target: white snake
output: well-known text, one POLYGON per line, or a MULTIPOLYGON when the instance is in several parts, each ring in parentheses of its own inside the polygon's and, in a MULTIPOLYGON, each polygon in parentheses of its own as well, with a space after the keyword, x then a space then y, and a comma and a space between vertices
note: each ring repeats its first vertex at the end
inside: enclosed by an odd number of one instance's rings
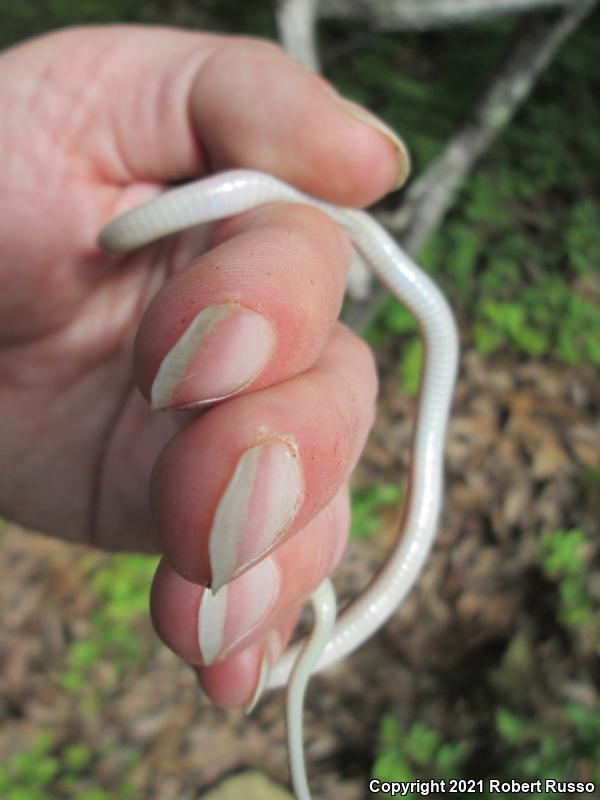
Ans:
POLYGON ((314 628, 307 641, 302 640, 289 647, 271 671, 267 687, 275 688, 288 684, 288 736, 292 779, 298 800, 311 800, 302 759, 302 711, 304 690, 311 673, 327 666, 350 653, 372 635, 394 612, 415 583, 433 543, 442 499, 444 443, 458 361, 458 338, 451 310, 438 288, 398 246, 388 233, 365 212, 335 206, 306 195, 272 176, 249 170, 236 170, 215 175, 171 190, 143 205, 125 213, 105 227, 98 238, 101 246, 115 253, 124 253, 186 228, 232 216, 266 203, 291 201, 312 205, 324 211, 345 229, 358 253, 390 291, 412 312, 419 324, 424 343, 424 363, 421 379, 420 398, 414 427, 411 463, 403 514, 395 546, 386 563, 367 589, 336 618, 335 597, 330 582, 325 580, 311 597, 315 619, 314 628))

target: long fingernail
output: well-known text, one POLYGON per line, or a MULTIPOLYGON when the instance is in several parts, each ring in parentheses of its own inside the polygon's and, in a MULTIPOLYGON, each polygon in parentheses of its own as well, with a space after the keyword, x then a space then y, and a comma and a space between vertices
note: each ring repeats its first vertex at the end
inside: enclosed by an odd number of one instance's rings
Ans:
POLYGON ((342 109, 356 120, 369 126, 385 136, 396 148, 398 165, 396 181, 393 188, 398 189, 405 183, 410 171, 410 159, 407 148, 396 132, 378 117, 368 111, 363 107, 347 99, 338 95, 334 97, 342 109))
POLYGON ((279 573, 272 559, 266 558, 223 588, 216 595, 208 590, 204 591, 201 599, 198 616, 198 641, 204 665, 208 666, 224 655, 265 618, 276 600, 279 590, 279 573))
POLYGON ((244 707, 244 711, 249 714, 253 711, 261 697, 267 684, 271 669, 277 661, 281 655, 282 645, 281 638, 276 630, 272 630, 266 635, 263 655, 260 667, 256 686, 251 698, 244 707))
POLYGON ((279 438, 271 438, 244 452, 217 506, 209 538, 209 553, 211 569, 211 589, 216 592, 238 572, 270 549, 291 523, 303 499, 303 478, 297 449, 289 442, 279 438))
POLYGON ((243 389, 255 379, 267 363, 274 349, 275 341, 274 328, 266 318, 254 311, 236 303, 225 303, 207 307, 197 314, 182 336, 164 358, 154 380, 151 391, 151 404, 153 409, 180 408, 225 398, 243 389))

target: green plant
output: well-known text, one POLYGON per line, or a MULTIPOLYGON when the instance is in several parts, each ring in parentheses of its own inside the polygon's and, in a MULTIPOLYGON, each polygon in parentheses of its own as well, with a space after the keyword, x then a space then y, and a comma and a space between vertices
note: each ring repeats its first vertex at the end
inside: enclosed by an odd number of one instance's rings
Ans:
MULTIPOLYGON (((96 662, 109 663, 117 678, 122 677, 126 669, 139 662, 147 642, 145 637, 135 626, 136 621, 146 618, 150 584, 157 565, 157 557, 130 555, 115 555, 101 559, 84 560, 83 567, 89 578, 91 587, 97 598, 97 608, 91 616, 89 634, 71 644, 66 657, 67 666, 61 677, 62 684, 65 689, 76 692, 94 690, 94 684, 89 681, 96 662)), ((92 711, 101 700, 102 692, 93 692, 87 699, 87 707, 92 711)))
POLYGON ((30 749, 16 754, 5 761, 0 767, 0 796, 6 800, 48 800, 47 788, 54 780, 60 769, 60 762, 58 758, 51 754, 54 747, 55 739, 51 732, 45 732, 39 736, 30 749))
MULTIPOLYGON (((445 742, 439 732, 420 722, 415 722, 407 730, 394 715, 388 714, 381 719, 378 752, 373 768, 373 775, 382 781, 409 781, 421 777, 443 779, 457 776, 468 754, 468 745, 464 742, 445 742)), ((405 797, 414 797, 411 793, 405 797)))
MULTIPOLYGON (((448 218, 420 252, 420 261, 442 283, 453 304, 461 314, 467 336, 485 356, 501 351, 528 358, 548 357, 571 364, 585 363, 600 364, 600 196, 594 177, 600 169, 599 106, 591 101, 590 83, 598 71, 592 45, 597 32, 598 22, 581 30, 558 59, 528 103, 459 192, 448 218), (556 92, 567 80, 571 88, 568 98, 556 92)), ((422 130, 435 141, 428 148, 428 157, 438 150, 457 109, 470 101, 473 82, 465 89, 464 63, 458 60, 449 67, 450 72, 424 96, 421 79, 405 74, 389 88, 389 120, 393 123, 392 97, 399 117, 399 127, 412 145, 412 127, 416 127, 417 164, 425 163, 419 141, 422 130), (438 88, 447 93, 451 86, 454 92, 451 98, 438 97, 438 88), (446 123, 441 122, 436 112, 445 109, 446 123)), ((416 346, 407 340, 411 332, 386 301, 368 335, 374 343, 400 335, 402 347, 399 357, 403 388, 416 389, 416 346)), ((379 78, 394 56, 383 49, 363 63, 356 78, 366 85, 379 78)), ((493 42, 506 34, 506 28, 493 28, 487 52, 477 52, 482 65, 496 53, 493 42)), ((431 78, 441 66, 443 57, 423 68, 431 78)), ((406 38, 406 47, 418 50, 419 39, 406 38)))
MULTIPOLYGON (((555 778, 563 781, 566 776, 581 775, 587 780, 600 781, 600 698, 592 691, 585 702, 549 702, 543 678, 532 673, 540 668, 533 659, 533 650, 524 636, 516 634, 494 679, 502 697, 495 714, 495 725, 502 743, 502 774, 519 779, 555 778), (530 686, 525 685, 529 677, 530 686)), ((579 669, 585 669, 586 657, 593 663, 600 641, 600 627, 598 620, 599 603, 592 590, 592 564, 595 542, 579 528, 545 533, 540 540, 539 560, 545 576, 556 584, 558 599, 556 611, 557 619, 571 636, 577 648, 579 669)), ((544 798, 544 792, 531 797, 544 798)))
MULTIPOLYGON (((555 778, 563 781, 566 775, 577 774, 580 764, 593 765, 591 780, 600 781, 600 707, 597 703, 590 707, 575 703, 569 703, 553 714, 553 719, 543 719, 524 713, 519 714, 501 706, 496 710, 496 726, 501 738, 507 747, 504 756, 504 769, 507 776, 522 779, 555 778)), ((546 796, 542 793, 531 796, 541 798, 546 796)))
POLYGON ((421 371, 423 358, 423 346, 420 339, 414 337, 409 339, 404 348, 399 365, 399 370, 401 381, 401 390, 407 395, 411 397, 415 397, 419 391, 421 371))
POLYGON ((0 797, 4 800, 132 800, 136 795, 135 789, 129 777, 129 771, 139 757, 135 751, 130 751, 130 757, 124 759, 125 774, 121 783, 109 791, 89 785, 89 773, 96 770, 95 762, 101 761, 101 754, 93 752, 85 743, 79 742, 60 746, 52 731, 42 731, 30 747, 8 758, 0 767, 0 797))
POLYGON ((398 505, 403 495, 402 488, 395 484, 382 484, 362 489, 352 489, 352 511, 351 536, 355 538, 366 538, 377 532, 381 527, 381 513, 387 508, 398 505))
POLYGON ((394 298, 390 297, 384 301, 375 321, 365 333, 365 337, 371 344, 376 345, 387 339, 391 335, 398 339, 401 352, 398 369, 400 377, 401 390, 411 398, 417 394, 419 387, 422 362, 422 345, 418 332, 418 326, 414 317, 403 305, 394 298))
POLYGON ((598 227, 599 219, 597 205, 589 200, 583 200, 573 205, 568 214, 565 235, 565 245, 570 265, 578 272, 583 275, 588 275, 597 271, 600 264, 600 232, 598 227))
POLYGON ((591 575, 588 563, 592 546, 592 542, 580 528, 546 533, 542 538, 540 548, 540 556, 543 568, 548 577, 557 582, 559 593, 559 620, 568 628, 584 636, 594 649, 600 652, 600 625, 599 621, 600 603, 591 591, 591 575))
POLYGON ((135 791, 127 779, 109 792, 98 788, 90 788, 87 784, 86 771, 97 757, 87 745, 81 742, 63 746, 58 745, 54 734, 50 730, 40 733, 34 743, 29 748, 17 753, 6 760, 0 767, 0 797, 4 800, 132 800, 135 791))

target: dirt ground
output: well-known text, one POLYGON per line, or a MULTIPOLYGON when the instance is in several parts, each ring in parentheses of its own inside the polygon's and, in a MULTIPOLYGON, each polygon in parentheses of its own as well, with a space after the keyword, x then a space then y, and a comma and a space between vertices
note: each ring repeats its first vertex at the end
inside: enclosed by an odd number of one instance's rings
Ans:
MULTIPOLYGON (((419 719, 450 738, 470 742, 470 766, 484 776, 497 767, 499 742, 494 732, 493 717, 502 678, 499 670, 516 641, 529 650, 527 666, 514 681, 526 695, 545 685, 540 703, 598 695, 589 675, 590 653, 566 641, 557 622, 556 589, 539 568, 539 538, 542 532, 574 527, 598 533, 600 498, 579 480, 585 469, 600 467, 600 376, 590 368, 483 358, 473 351, 464 352, 448 446, 446 504, 436 548, 416 589, 387 627, 351 658, 311 682, 306 711, 306 751, 311 781, 318 796, 346 800, 365 799, 376 749, 379 720, 385 712, 393 712, 407 725, 419 719)), ((198 690, 192 671, 155 640, 145 618, 135 624, 149 641, 144 658, 121 678, 109 662, 90 667, 90 680, 102 688, 104 698, 98 711, 86 711, 78 694, 65 691, 59 682, 69 644, 86 635, 97 600, 79 566, 82 551, 6 525, 1 529, 0 566, 0 761, 30 746, 39 731, 54 730, 60 743, 87 742, 95 756, 80 779, 82 787, 101 787, 117 798, 127 777, 139 798, 174 800, 200 799, 215 782, 238 770, 255 768, 285 787, 288 783, 282 694, 266 696, 252 716, 214 709, 198 690)), ((400 395, 392 346, 378 355, 383 379, 377 424, 355 478, 358 485, 399 480, 407 471, 413 401, 400 395)), ((372 539, 353 542, 336 580, 342 598, 361 589, 384 557, 394 534, 396 510, 384 516, 382 533, 372 539)), ((598 547, 589 556, 599 592, 598 547)))

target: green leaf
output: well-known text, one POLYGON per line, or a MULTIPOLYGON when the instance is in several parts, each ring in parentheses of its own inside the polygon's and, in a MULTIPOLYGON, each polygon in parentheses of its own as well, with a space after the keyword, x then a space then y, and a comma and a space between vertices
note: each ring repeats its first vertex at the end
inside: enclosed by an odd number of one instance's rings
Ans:
POLYGON ((435 754, 441 743, 440 734, 417 721, 409 730, 406 742, 406 750, 411 760, 421 767, 431 766, 435 759, 435 754))
POLYGON ((352 489, 352 502, 351 535, 356 538, 365 538, 377 532, 381 526, 381 512, 387 507, 398 504, 401 499, 403 492, 402 487, 394 484, 382 484, 358 490, 352 489))
POLYGON ((473 335, 475 346, 482 355, 489 355, 498 349, 502 345, 504 338, 501 332, 484 323, 476 322, 473 328, 473 335))
POLYGON ((43 791, 33 787, 27 787, 21 786, 19 787, 14 787, 7 790, 6 794, 1 800, 54 800, 43 791))
POLYGON ((508 742, 513 745, 517 745, 521 743, 526 729, 526 724, 524 720, 506 708, 501 707, 496 710, 496 726, 501 736, 508 742))
POLYGON ((455 743, 446 743, 441 745, 436 754, 436 764, 440 775, 444 777, 457 777, 459 768, 465 759, 468 753, 468 748, 466 742, 457 742, 455 743))
POLYGON ((53 779, 60 771, 60 763, 58 759, 54 757, 46 756, 34 762, 36 763, 31 767, 28 778, 31 783, 36 786, 43 787, 51 783, 53 779))
POLYGON ((102 648, 101 643, 93 639, 86 639, 75 642, 71 647, 69 651, 69 659, 74 666, 86 668, 94 664, 102 656, 102 648))
POLYGON ((115 800, 114 795, 108 792, 98 789, 95 789, 82 792, 78 799, 79 800, 115 800))
POLYGON ((470 286, 481 244, 481 238, 473 229, 463 225, 455 224, 451 229, 451 249, 448 257, 447 270, 452 276, 452 280, 458 291, 464 292, 470 286))
POLYGON ((50 752, 54 747, 56 743, 56 734, 51 731, 42 731, 38 736, 30 752, 35 756, 41 756, 50 752))
POLYGON ((412 397, 416 396, 419 390, 423 356, 423 346, 421 340, 414 338, 406 344, 400 364, 401 385, 403 390, 407 395, 412 397))
POLYGON ((85 675, 73 669, 69 669, 60 676, 60 684, 66 691, 73 692, 77 692, 83 688, 87 683, 85 675))
POLYGON ((80 772, 88 766, 92 758, 92 754, 88 746, 82 743, 76 743, 65 748, 62 755, 63 756, 65 768, 70 771, 76 773, 80 772))
POLYGON ((377 757, 373 766, 373 775, 382 781, 409 781, 414 779, 414 775, 409 764, 399 754, 391 752, 386 752, 377 757))

